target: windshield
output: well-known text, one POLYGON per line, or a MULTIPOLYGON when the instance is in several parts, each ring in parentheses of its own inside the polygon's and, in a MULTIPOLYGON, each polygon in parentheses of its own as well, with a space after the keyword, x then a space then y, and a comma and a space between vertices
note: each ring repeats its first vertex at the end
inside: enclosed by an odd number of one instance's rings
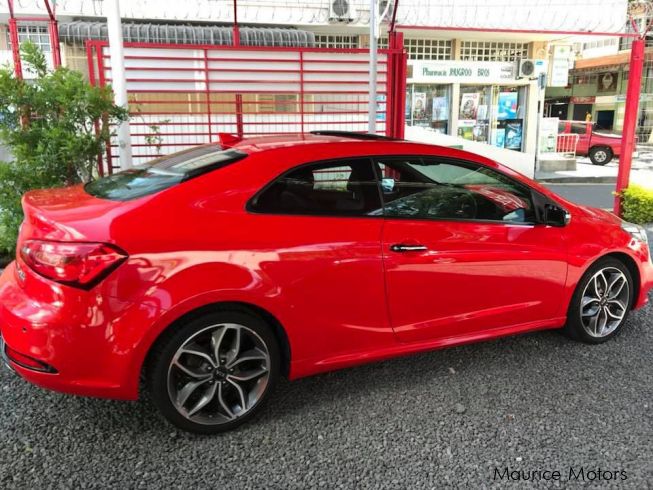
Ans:
POLYGON ((211 144, 192 148, 155 159, 146 164, 101 178, 86 185, 85 189, 87 193, 99 198, 123 201, 137 198, 156 193, 200 175, 225 166, 245 158, 247 154, 234 149, 224 149, 217 145, 211 144))

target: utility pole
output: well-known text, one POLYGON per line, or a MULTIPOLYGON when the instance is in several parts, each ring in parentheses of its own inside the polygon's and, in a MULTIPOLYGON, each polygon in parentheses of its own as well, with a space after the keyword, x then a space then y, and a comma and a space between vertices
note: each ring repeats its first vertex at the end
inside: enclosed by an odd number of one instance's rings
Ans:
POLYGON ((378 13, 378 7, 377 0, 370 0, 369 31, 369 93, 368 116, 368 132, 373 134, 376 133, 377 85, 377 53, 379 22, 377 21, 378 13))
MULTIPOLYGON (((107 22, 109 42, 109 47, 111 63, 112 87, 114 92, 116 105, 126 108, 128 108, 128 101, 126 83, 124 59, 123 39, 119 4, 119 0, 109 0, 105 2, 107 10, 107 22)), ((127 169, 132 167, 132 154, 129 124, 126 120, 120 124, 117 129, 118 146, 120 166, 121 170, 127 169)))

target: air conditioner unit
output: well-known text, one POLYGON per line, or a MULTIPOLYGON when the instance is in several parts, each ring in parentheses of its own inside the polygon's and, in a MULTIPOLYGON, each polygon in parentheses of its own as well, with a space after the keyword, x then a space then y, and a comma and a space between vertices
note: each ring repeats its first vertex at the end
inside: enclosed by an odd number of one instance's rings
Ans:
POLYGON ((541 73, 546 73, 547 69, 545 60, 537 59, 519 59, 518 65, 517 78, 537 79, 541 73))
POLYGON ((355 9, 352 4, 352 0, 329 0, 329 22, 352 22, 355 17, 355 9))

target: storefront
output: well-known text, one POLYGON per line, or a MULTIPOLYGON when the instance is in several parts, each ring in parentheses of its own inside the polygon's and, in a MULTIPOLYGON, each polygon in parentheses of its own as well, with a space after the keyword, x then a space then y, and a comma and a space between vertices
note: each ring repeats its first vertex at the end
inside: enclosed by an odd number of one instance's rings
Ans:
POLYGON ((537 122, 537 80, 519 79, 515 77, 516 63, 455 61, 409 61, 406 106, 406 125, 419 126, 430 130, 508 149, 533 152, 537 122))

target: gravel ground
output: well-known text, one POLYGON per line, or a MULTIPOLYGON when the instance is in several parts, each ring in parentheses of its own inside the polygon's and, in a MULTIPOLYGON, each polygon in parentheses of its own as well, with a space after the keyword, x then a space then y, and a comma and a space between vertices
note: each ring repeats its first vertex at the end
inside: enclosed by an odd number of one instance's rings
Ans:
POLYGON ((89 487, 154 488, 338 488, 478 488, 498 486, 519 487, 519 483, 494 480, 494 468, 517 470, 560 470, 562 481, 541 481, 528 487, 577 487, 653 488, 653 307, 633 313, 621 335, 606 344, 592 347, 570 341, 556 332, 543 332, 439 351, 314 377, 292 383, 282 382, 260 417, 235 432, 213 437, 198 437, 179 432, 158 418, 150 404, 77 398, 44 391, 17 378, 3 368, 0 373, 0 488, 85 488, 89 487), (586 471, 625 471, 626 480, 568 481, 569 468, 586 471))
MULTIPOLYGON (((653 368, 652 363, 653 309, 649 307, 632 315, 623 334, 605 345, 591 347, 569 341, 555 332, 544 332, 434 352, 282 384, 262 414, 252 424, 222 436, 202 437, 180 433, 159 419, 150 404, 77 398, 47 392, 31 386, 4 370, 0 375, 0 488, 92 487, 155 488, 304 488, 308 487, 343 488, 440 488, 447 486, 474 488, 497 485, 493 478, 493 468, 560 470, 564 476, 558 487, 576 486, 566 480, 569 467, 626 472, 627 480, 617 482, 620 488, 650 488, 653 484, 653 368)), ((603 480, 592 484, 605 487, 615 483, 603 480)), ((539 487, 550 486, 555 482, 538 482, 539 487)))

